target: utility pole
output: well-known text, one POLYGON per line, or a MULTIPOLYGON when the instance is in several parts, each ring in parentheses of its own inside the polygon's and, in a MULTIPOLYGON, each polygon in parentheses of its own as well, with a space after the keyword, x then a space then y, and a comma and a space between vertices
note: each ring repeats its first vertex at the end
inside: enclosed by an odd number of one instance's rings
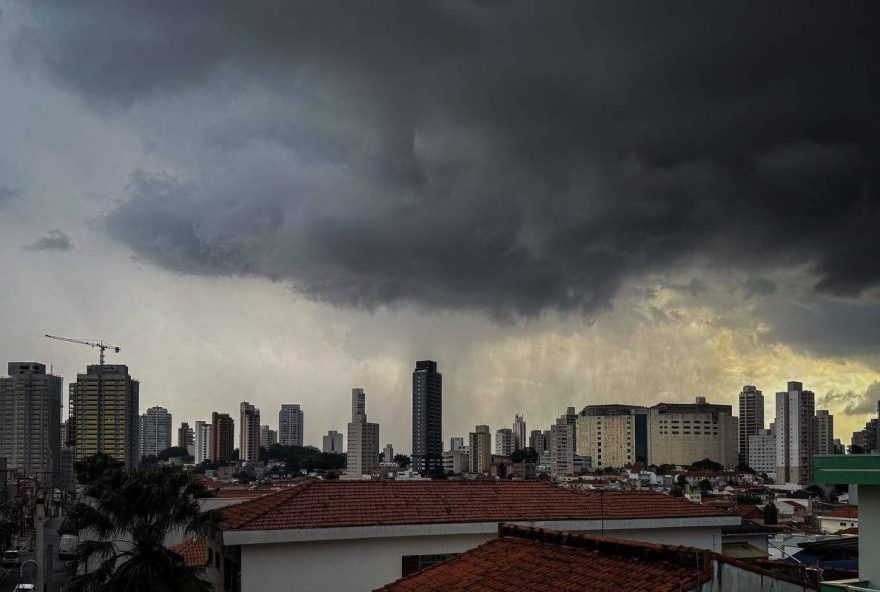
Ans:
POLYGON ((43 497, 38 497, 36 501, 35 536, 35 553, 37 566, 35 587, 38 592, 45 592, 45 570, 46 566, 45 539, 45 506, 43 497))

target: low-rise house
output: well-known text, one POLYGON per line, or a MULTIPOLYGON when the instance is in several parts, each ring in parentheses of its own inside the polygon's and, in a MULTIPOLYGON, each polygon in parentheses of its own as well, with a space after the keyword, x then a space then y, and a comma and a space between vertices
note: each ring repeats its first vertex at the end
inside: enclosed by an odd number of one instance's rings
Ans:
POLYGON ((844 506, 835 508, 817 513, 816 518, 820 529, 827 534, 836 534, 845 529, 858 528, 859 520, 858 506, 844 506))

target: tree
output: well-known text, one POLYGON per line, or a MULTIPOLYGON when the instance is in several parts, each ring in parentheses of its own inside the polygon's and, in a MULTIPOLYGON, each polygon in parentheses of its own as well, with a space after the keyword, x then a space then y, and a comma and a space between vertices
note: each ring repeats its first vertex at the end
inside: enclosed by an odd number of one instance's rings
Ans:
POLYGON ((692 464, 692 468, 695 470, 702 470, 714 472, 718 472, 723 470, 723 465, 710 459, 706 458, 692 464))
POLYGON ((123 467, 123 463, 104 453, 98 453, 74 463, 74 470, 77 482, 81 485, 90 485, 97 482, 110 472, 123 467))
POLYGON ((778 523, 778 511, 775 505, 771 502, 763 507, 764 523, 766 525, 774 525, 778 523))
POLYGON ((747 463, 739 463, 736 467, 736 471, 740 472, 744 472, 752 474, 756 474, 756 471, 750 467, 747 463))
POLYGON ((677 485, 676 485, 671 488, 670 493, 671 497, 683 497, 684 493, 682 488, 677 485))
POLYGON ((401 454, 396 454, 393 459, 398 465, 402 469, 406 469, 411 463, 411 457, 407 455, 401 454))
POLYGON ((189 459, 188 462, 192 462, 193 458, 186 448, 174 446, 163 450, 158 454, 158 460, 166 461, 175 458, 189 459))
POLYGON ((73 592, 173 592, 206 592, 213 589, 212 585, 197 577, 196 573, 185 565, 182 557, 163 546, 167 533, 180 530, 185 536, 205 534, 212 522, 220 518, 219 511, 202 512, 197 498, 206 496, 207 492, 203 485, 188 474, 175 467, 141 468, 133 469, 114 467, 90 483, 84 490, 86 501, 75 504, 64 521, 63 531, 78 534, 80 543, 76 547, 78 574, 70 578, 68 589, 73 592))
POLYGON ((737 497, 737 503, 740 505, 758 505, 762 501, 758 497, 750 495, 744 494, 739 494, 737 497))
POLYGON ((526 447, 526 448, 515 450, 511 456, 511 461, 514 463, 537 463, 539 458, 538 452, 533 447, 526 447))
POLYGON ((683 474, 679 474, 676 478, 676 482, 677 486, 683 490, 686 486, 687 482, 685 477, 683 474))
POLYGON ((865 448, 863 446, 855 444, 851 444, 849 448, 849 454, 865 454, 866 452, 865 448))
POLYGON ((699 485, 702 495, 706 495, 711 489, 711 484, 709 480, 705 478, 700 481, 699 485))
POLYGON ((656 469, 656 474, 663 475, 670 474, 676 470, 676 466, 669 464, 660 464, 656 469))

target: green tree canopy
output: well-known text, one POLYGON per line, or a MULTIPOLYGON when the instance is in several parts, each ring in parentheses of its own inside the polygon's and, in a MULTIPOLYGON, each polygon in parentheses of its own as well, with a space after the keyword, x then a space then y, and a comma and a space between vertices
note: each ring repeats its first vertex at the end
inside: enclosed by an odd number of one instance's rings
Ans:
POLYGON ((723 470, 723 465, 717 462, 707 458, 696 462, 691 465, 694 470, 702 470, 716 472, 723 470))
POLYGON ((511 461, 514 463, 537 463, 539 459, 539 454, 534 448, 530 447, 516 450, 511 454, 511 461))
POLYGON ((166 461, 173 458, 181 458, 193 460, 193 457, 189 453, 187 449, 183 447, 174 446, 163 450, 159 453, 157 457, 159 460, 166 461))
POLYGON ((764 523, 766 525, 774 525, 778 523, 778 511, 775 505, 771 502, 763 507, 764 523))
POLYGON ((404 469, 410 466, 411 462, 411 457, 407 455, 401 454, 396 454, 393 459, 394 462, 397 463, 399 468, 404 469))

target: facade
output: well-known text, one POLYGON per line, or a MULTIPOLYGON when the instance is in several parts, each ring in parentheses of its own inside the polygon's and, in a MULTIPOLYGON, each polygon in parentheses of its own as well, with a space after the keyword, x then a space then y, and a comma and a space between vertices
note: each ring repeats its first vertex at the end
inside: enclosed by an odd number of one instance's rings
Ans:
MULTIPOLYGON (((46 373, 46 365, 35 362, 9 362, 8 367, 9 377, 0 378, 0 458, 6 458, 7 470, 21 472, 28 477, 35 477, 43 483, 57 484, 60 475, 62 378, 46 373)), ((6 482, 2 481, 0 488, 6 488, 6 482)))
POLYGON ((76 460, 82 460, 100 452, 108 455, 130 467, 137 466, 140 456, 140 445, 139 382, 131 377, 127 366, 116 364, 88 365, 86 373, 77 375, 77 382, 69 384, 69 408, 68 437, 75 450, 76 460))
POLYGON ((470 455, 468 449, 463 447, 444 452, 444 472, 447 474, 461 474, 470 472, 470 455))
POLYGON ((200 464, 211 458, 211 435, 212 425, 202 421, 196 421, 194 431, 194 450, 193 455, 196 464, 200 464))
POLYGON ((514 449, 514 432, 509 428, 502 428, 496 431, 495 440, 495 454, 501 456, 510 456, 514 449))
POLYGON ((514 441, 513 442, 513 450, 520 450, 527 447, 526 430, 526 423, 523 417, 519 415, 515 415, 512 428, 514 441))
POLYGON ((299 404, 283 404, 279 413, 278 442, 283 446, 303 446, 304 438, 304 414, 299 404))
POLYGON ((529 437, 528 446, 534 449, 540 454, 548 449, 548 443, 542 430, 531 430, 529 437))
POLYGON ((648 440, 647 425, 648 411, 647 407, 624 405, 593 405, 584 407, 577 421, 577 434, 576 453, 580 456, 590 457, 594 466, 598 468, 610 467, 622 468, 635 462, 647 462, 648 450, 648 440))
POLYGON ((141 416, 141 425, 140 430, 141 434, 140 457, 142 458, 151 456, 158 457, 159 453, 171 447, 172 437, 172 416, 166 408, 155 406, 148 409, 145 414, 141 416))
POLYGON ((551 427, 550 459, 551 463, 551 475, 555 477, 560 476, 569 475, 574 472, 575 440, 575 427, 571 424, 566 422, 565 415, 558 419, 556 424, 551 427))
POLYGON ((761 429, 758 433, 749 436, 749 449, 748 465, 759 474, 762 473, 775 474, 776 466, 776 438, 772 431, 768 429, 761 429))
POLYGON ((189 454, 194 455, 194 430, 189 426, 188 422, 182 422, 177 435, 177 446, 186 449, 189 454))
POLYGON ((707 458, 722 464, 727 469, 735 468, 738 463, 737 444, 738 435, 737 418, 732 415, 732 409, 730 405, 707 404, 705 397, 697 397, 694 404, 663 403, 650 407, 648 415, 648 442, 649 448, 648 463, 656 465, 666 464, 679 465, 688 465, 707 458))
POLYGON ((794 483, 798 484, 811 482, 813 474, 813 458, 816 447, 815 420, 815 400, 814 393, 804 390, 801 382, 790 381, 787 385, 787 391, 776 393, 776 418, 775 422, 776 438, 776 474, 778 483, 794 483))
POLYGON ((488 425, 476 425, 475 432, 469 433, 469 464, 470 472, 481 474, 488 473, 491 465, 491 435, 488 425))
POLYGON ((456 436, 450 438, 450 450, 459 450, 464 448, 464 438, 456 436))
POLYGON ((210 460, 217 462, 227 462, 232 460, 234 448, 234 420, 227 414, 221 414, 213 411, 210 434, 211 438, 211 451, 210 460))
POLYGON ((278 433, 276 430, 272 430, 269 425, 261 425, 260 430, 260 447, 269 449, 268 448, 278 443, 278 433))
POLYGON ((345 451, 343 447, 343 434, 331 429, 326 436, 325 434, 322 439, 322 451, 326 453, 344 453, 345 451))
POLYGON ((245 400, 240 406, 239 445, 240 459, 245 462, 251 462, 259 460, 260 435, 260 410, 245 400))
POLYGON ((815 419, 816 445, 815 454, 826 455, 835 454, 833 422, 834 418, 827 410, 816 410, 815 419))
POLYGON ((370 475, 379 465, 379 424, 368 422, 365 407, 365 394, 362 388, 353 388, 352 393, 352 420, 348 425, 348 441, 346 473, 350 476, 370 475))
MULTIPOLYGON (((71 494, 75 492, 76 486, 74 467, 75 450, 71 447, 62 446, 60 450, 60 481, 57 486, 64 492, 71 494)), ((6 481, 0 480, 0 484, 6 481)))
POLYGON ((752 385, 745 385, 739 395, 739 407, 738 426, 739 430, 738 445, 738 455, 739 463, 747 463, 750 457, 749 450, 749 437, 764 429, 764 398, 762 392, 752 385))
POLYGON ((442 376, 437 370, 437 363, 429 360, 417 361, 412 378, 413 382, 412 425, 412 470, 422 475, 429 475, 442 470, 442 376))

